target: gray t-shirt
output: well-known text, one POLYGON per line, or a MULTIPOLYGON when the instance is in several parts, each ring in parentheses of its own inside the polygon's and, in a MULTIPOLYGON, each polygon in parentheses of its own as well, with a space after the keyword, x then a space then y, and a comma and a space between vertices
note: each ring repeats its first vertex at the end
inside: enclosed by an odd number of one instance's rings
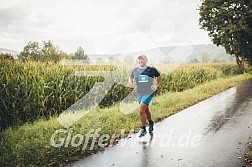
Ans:
POLYGON ((141 67, 135 67, 132 71, 132 72, 130 76, 131 78, 136 80, 137 89, 137 93, 143 95, 149 95, 153 93, 155 92, 152 89, 151 91, 151 86, 152 86, 154 82, 154 78, 160 76, 160 74, 157 70, 157 69, 153 67, 148 66, 144 69, 139 68, 141 67))

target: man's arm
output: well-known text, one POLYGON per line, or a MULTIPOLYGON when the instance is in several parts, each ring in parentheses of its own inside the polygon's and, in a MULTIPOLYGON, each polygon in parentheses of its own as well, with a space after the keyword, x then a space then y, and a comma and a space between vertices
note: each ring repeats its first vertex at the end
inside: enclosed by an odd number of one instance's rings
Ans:
POLYGON ((152 90, 155 91, 156 91, 161 79, 161 77, 159 76, 155 78, 154 81, 153 85, 151 87, 152 90))
POLYGON ((160 74, 160 73, 157 69, 153 67, 154 71, 155 80, 154 85, 157 86, 159 85, 161 79, 160 74))
POLYGON ((156 82, 154 83, 158 84, 155 86, 158 86, 160 82, 161 78, 160 76, 159 76, 155 78, 156 82))
POLYGON ((133 79, 130 75, 128 81, 130 87, 134 88, 136 86, 134 78, 133 79))
POLYGON ((129 83, 133 83, 133 77, 132 79, 130 75, 128 81, 129 83))

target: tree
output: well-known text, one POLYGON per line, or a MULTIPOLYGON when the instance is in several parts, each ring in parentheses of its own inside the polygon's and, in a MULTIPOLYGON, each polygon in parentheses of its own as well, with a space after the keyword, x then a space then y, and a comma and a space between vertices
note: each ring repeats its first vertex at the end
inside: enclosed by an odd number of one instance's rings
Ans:
POLYGON ((65 52, 64 51, 60 51, 60 58, 63 59, 68 59, 70 55, 69 55, 65 52))
POLYGON ((192 60, 191 58, 189 62, 192 63, 199 63, 199 60, 196 58, 192 58, 192 60))
POLYGON ((224 60, 220 60, 222 59, 218 57, 214 57, 212 61, 212 63, 224 62, 224 60))
POLYGON ((163 61, 163 64, 171 64, 172 63, 172 59, 170 57, 166 56, 163 61))
POLYGON ((200 17, 199 21, 201 28, 208 31, 208 35, 212 38, 213 43, 217 45, 217 46, 221 45, 225 48, 227 53, 236 56, 236 61, 238 65, 243 72, 244 68, 244 61, 248 61, 252 65, 252 0, 234 0, 230 1, 224 0, 203 0, 201 5, 199 9, 200 11, 200 17))
POLYGON ((41 58, 41 50, 39 46, 39 43, 37 42, 33 42, 29 41, 28 43, 23 49, 18 56, 18 58, 22 60, 23 61, 31 60, 35 61, 39 61, 41 58))
POLYGON ((48 61, 59 62, 61 60, 61 56, 60 51, 58 48, 59 47, 54 46, 52 41, 49 40, 48 42, 44 41, 43 44, 41 52, 42 52, 43 57, 41 57, 41 60, 44 61, 48 61))
POLYGON ((202 52, 201 55, 201 59, 203 63, 208 63, 209 62, 208 53, 209 52, 202 52))
POLYGON ((14 60, 14 58, 12 54, 8 53, 0 53, 0 60, 14 60))
POLYGON ((88 60, 89 60, 88 56, 86 55, 83 48, 82 47, 78 47, 72 58, 73 59, 88 60))
POLYGON ((111 56, 109 56, 108 61, 110 63, 114 63, 115 62, 115 58, 111 56))
POLYGON ((104 62, 103 58, 102 57, 98 57, 100 58, 97 58, 96 63, 101 64, 105 63, 104 62))
POLYGON ((42 62, 48 61, 52 61, 56 62, 60 61, 62 57, 62 52, 57 48, 59 47, 54 46, 52 41, 49 40, 48 42, 44 41, 41 47, 38 42, 33 42, 29 41, 28 43, 20 53, 17 57, 23 61, 31 60, 34 61, 44 61, 42 62))

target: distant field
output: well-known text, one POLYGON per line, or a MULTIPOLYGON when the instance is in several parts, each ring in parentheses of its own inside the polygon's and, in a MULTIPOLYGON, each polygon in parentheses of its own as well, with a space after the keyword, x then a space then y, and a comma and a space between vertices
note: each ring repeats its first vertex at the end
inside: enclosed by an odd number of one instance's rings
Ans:
MULTIPOLYGON (((56 116, 65 110, 86 94, 96 82, 105 80, 102 76, 98 77, 92 76, 83 76, 79 77, 74 75, 76 71, 117 71, 116 76, 126 83, 131 70, 134 66, 97 65, 67 66, 50 63, 43 63, 31 62, 23 63, 16 61, 0 61, 0 106, 1 110, 0 117, 0 130, 10 126, 21 125, 26 122, 31 122, 41 118, 49 118, 53 116, 56 116)), ((168 65, 157 65, 156 68, 162 73, 162 80, 157 94, 159 95, 168 92, 178 92, 195 87, 195 86, 215 79, 239 74, 239 71, 235 63, 226 63, 224 64, 216 63, 214 64, 188 64, 178 65, 174 64, 168 65)), ((100 107, 107 107, 123 99, 132 89, 120 84, 114 84, 111 89, 100 104, 100 107)))

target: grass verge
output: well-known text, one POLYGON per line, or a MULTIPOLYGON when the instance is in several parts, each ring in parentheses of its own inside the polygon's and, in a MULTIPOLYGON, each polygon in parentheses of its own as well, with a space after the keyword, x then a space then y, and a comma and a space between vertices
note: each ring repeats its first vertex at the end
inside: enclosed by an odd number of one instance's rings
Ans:
POLYGON ((247 164, 246 167, 252 167, 252 143, 251 145, 252 141, 249 145, 249 152, 246 153, 246 160, 247 164))
MULTIPOLYGON (((111 107, 102 109, 96 108, 90 112, 69 128, 71 128, 72 132, 68 129, 64 129, 59 123, 57 118, 52 118, 49 120, 40 120, 31 124, 27 123, 17 129, 9 128, 0 133, 0 146, 1 150, 0 155, 0 166, 62 166, 64 163, 72 161, 103 149, 104 148, 98 146, 98 142, 94 143, 90 140, 87 140, 87 145, 84 150, 84 143, 76 147, 68 143, 68 139, 77 134, 82 134, 84 137, 83 141, 85 141, 85 135, 92 129, 102 128, 99 134, 107 134, 111 136, 114 134, 120 134, 123 128, 127 134, 131 129, 136 129, 140 126, 139 117, 137 109, 132 113, 126 115, 119 111, 119 103, 111 107), (53 147, 50 142, 53 133, 60 129, 65 132, 57 135, 54 141, 62 141, 64 146, 58 147, 53 147), (93 147, 93 149, 87 149, 93 147)), ((247 79, 251 78, 251 75, 247 74, 243 74, 226 78, 222 78, 209 82, 203 84, 182 92, 168 93, 155 97, 151 105, 151 110, 154 111, 153 118, 155 121, 159 121, 196 103, 210 97, 247 79)))

